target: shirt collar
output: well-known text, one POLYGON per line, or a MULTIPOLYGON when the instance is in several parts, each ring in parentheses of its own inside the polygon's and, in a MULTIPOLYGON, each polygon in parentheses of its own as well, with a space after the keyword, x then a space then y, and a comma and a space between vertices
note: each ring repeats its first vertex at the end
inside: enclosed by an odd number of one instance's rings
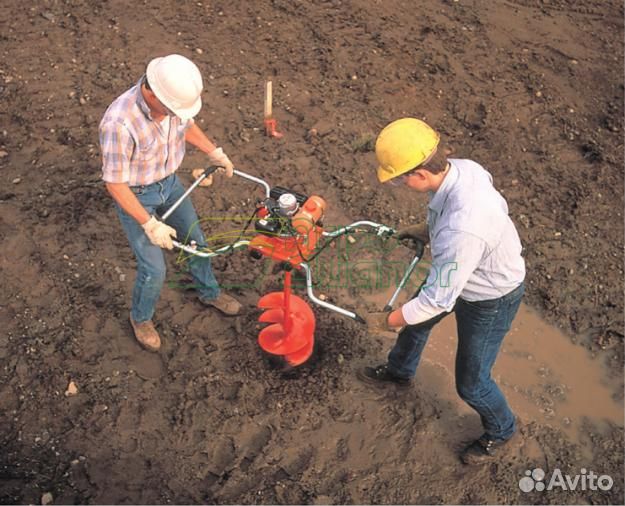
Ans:
POLYGON ((136 91, 136 103, 147 119, 153 120, 150 109, 145 100, 141 91, 141 87, 143 80, 143 75, 139 80, 136 85, 137 90, 136 91))
POLYGON ((428 208, 439 215, 442 213, 443 208, 448 196, 458 179, 459 175, 457 167, 453 164, 451 160, 448 160, 450 168, 441 185, 436 192, 433 192, 430 197, 428 208))

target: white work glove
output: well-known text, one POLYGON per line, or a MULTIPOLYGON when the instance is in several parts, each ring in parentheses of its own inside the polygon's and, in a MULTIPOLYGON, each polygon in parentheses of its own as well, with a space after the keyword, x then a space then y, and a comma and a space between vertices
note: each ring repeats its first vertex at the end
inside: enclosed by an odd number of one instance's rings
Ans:
POLYGON ((228 178, 232 177, 234 173, 234 166, 226 154, 224 153, 222 148, 217 148, 207 155, 208 156, 212 164, 223 168, 223 170, 228 178))
POLYGON ((147 236, 154 245, 171 250, 173 247, 172 237, 176 238, 176 230, 162 222, 158 220, 152 215, 149 220, 144 224, 142 226, 147 236))

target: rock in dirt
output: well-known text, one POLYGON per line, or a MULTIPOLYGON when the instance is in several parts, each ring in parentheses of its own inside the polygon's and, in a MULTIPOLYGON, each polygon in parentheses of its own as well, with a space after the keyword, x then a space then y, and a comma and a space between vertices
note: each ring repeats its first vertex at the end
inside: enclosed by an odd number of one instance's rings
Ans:
POLYGON ((53 495, 49 492, 47 492, 43 494, 41 498, 41 504, 45 506, 52 503, 53 501, 53 495))
POLYGON ((70 381, 68 385, 67 389, 65 392, 65 396, 69 397, 70 396, 74 396, 78 393, 78 389, 76 384, 72 381, 70 381))

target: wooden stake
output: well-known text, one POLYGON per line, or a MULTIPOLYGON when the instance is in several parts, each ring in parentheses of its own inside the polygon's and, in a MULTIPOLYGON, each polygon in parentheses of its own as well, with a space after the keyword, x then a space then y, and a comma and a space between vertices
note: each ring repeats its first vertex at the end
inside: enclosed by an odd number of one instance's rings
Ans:
POLYGON ((272 81, 266 81, 265 89, 264 112, 264 118, 267 119, 272 117, 272 81))
POLYGON ((272 137, 279 138, 283 137, 283 134, 277 131, 277 124, 276 120, 272 116, 272 81, 266 81, 265 88, 264 113, 264 123, 265 131, 266 135, 272 137))

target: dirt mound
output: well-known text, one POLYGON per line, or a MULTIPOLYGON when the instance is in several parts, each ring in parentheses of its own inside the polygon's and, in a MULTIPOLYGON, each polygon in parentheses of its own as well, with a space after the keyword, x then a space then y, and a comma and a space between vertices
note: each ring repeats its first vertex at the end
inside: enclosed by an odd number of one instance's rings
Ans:
MULTIPOLYGON (((596 352, 622 384, 623 358, 623 155, 623 6, 616 1, 511 1, 495 5, 461 1, 407 3, 394 0, 171 2, 156 0, 140 6, 98 1, 45 2, 32 6, 9 0, 1 5, 3 60, 0 64, 1 272, 0 327, 0 503, 38 503, 47 491, 56 503, 342 503, 623 502, 623 427, 598 427, 589 420, 584 442, 572 442, 556 428, 530 423, 522 429, 528 444, 515 459, 476 470, 461 466, 454 454, 464 441, 480 433, 475 416, 459 416, 454 406, 423 387, 406 393, 373 391, 355 380, 354 371, 363 364, 383 360, 388 344, 369 338, 358 324, 318 309, 317 352, 309 364, 288 374, 275 368, 257 348, 256 299, 280 284, 270 266, 254 264, 243 254, 216 260, 218 279, 235 290, 249 309, 243 316, 228 320, 202 308, 177 282, 184 276, 174 257, 170 257, 170 283, 158 305, 157 322, 165 342, 162 354, 146 354, 132 341, 127 316, 135 263, 100 179, 97 125, 107 105, 138 79, 152 55, 179 52, 196 60, 205 79, 204 109, 198 120, 242 169, 303 193, 319 192, 331 203, 329 226, 365 218, 396 226, 425 213, 425 199, 376 184, 371 150, 376 133, 389 121, 407 115, 426 118, 446 135, 458 154, 484 163, 507 199, 526 249, 529 303, 582 344, 596 352), (616 478, 613 490, 555 494, 522 493, 517 485, 525 470, 537 465, 568 470, 591 466, 616 478), (274 79, 274 112, 286 137, 278 142, 262 136, 262 92, 267 75, 274 79), (64 395, 70 381, 77 385, 77 395, 64 395)), ((193 196, 200 216, 229 219, 251 203, 254 191, 247 181, 218 182, 193 196)), ((179 173, 188 183, 190 170, 203 164, 202 155, 190 153, 179 173)), ((360 293, 353 290, 345 304, 360 305, 360 293)), ((205 224, 208 234, 222 226, 205 224)))

